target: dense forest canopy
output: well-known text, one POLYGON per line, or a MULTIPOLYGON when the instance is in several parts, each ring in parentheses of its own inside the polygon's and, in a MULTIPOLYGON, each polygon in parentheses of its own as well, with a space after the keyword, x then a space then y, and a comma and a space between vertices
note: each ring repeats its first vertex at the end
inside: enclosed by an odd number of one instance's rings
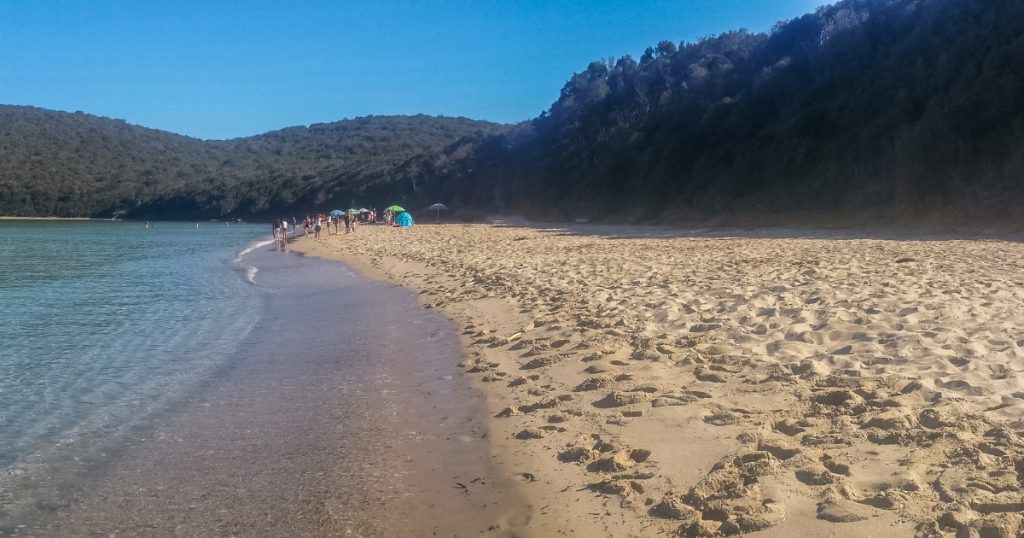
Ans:
POLYGON ((886 218, 916 217, 983 222, 1011 220, 1024 197, 1024 55, 1024 3, 1013 0, 847 0, 775 26, 768 34, 735 31, 689 43, 661 41, 638 57, 596 62, 570 77, 548 112, 515 126, 437 117, 373 117, 290 129, 229 141, 201 141, 78 113, 69 114, 22 107, 0 107, 0 213, 31 215, 104 215, 120 209, 137 216, 190 217, 264 216, 279 211, 395 201, 418 207, 440 199, 454 207, 533 213, 556 218, 703 219, 716 216, 787 217, 871 215, 886 218))
POLYGON ((739 31, 680 45, 664 40, 637 59, 627 56, 611 62, 595 62, 569 80, 549 112, 531 123, 532 135, 511 143, 510 133, 471 156, 478 178, 457 178, 464 185, 473 186, 479 203, 525 207, 540 204, 556 217, 708 218, 717 215, 747 216, 881 215, 890 218, 909 216, 980 221, 1011 219, 1024 196, 1024 45, 1024 3, 1012 0, 848 0, 777 26, 767 35, 739 31), (491 185, 497 176, 503 180, 498 189, 491 185))

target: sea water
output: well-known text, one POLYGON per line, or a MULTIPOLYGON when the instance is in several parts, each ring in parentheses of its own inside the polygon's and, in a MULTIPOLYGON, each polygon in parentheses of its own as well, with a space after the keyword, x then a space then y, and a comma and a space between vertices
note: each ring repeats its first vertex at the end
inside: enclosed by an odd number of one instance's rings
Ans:
POLYGON ((261 297, 252 282, 253 269, 245 265, 240 255, 268 236, 266 227, 246 224, 158 222, 149 230, 140 222, 96 221, 76 222, 0 221, 0 533, 13 522, 66 505, 78 479, 94 471, 171 405, 224 366, 259 318, 261 297))

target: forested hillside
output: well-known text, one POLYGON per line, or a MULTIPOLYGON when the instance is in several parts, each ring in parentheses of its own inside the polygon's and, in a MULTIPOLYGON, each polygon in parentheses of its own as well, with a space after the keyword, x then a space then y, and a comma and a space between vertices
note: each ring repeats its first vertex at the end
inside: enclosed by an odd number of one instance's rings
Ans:
POLYGON ((300 206, 303 211, 328 202, 343 206, 377 184, 400 190, 419 188, 403 175, 409 161, 423 154, 433 154, 462 138, 500 132, 503 127, 488 122, 428 116, 371 117, 285 129, 253 137, 222 141, 203 141, 80 113, 71 114, 28 107, 0 106, 0 215, 107 216, 119 211, 130 216, 178 218, 260 216, 274 210, 300 206))
POLYGON ((248 216, 291 207, 303 211, 375 197, 417 206, 441 199, 452 206, 537 214, 557 218, 625 218, 633 220, 760 220, 915 218, 983 223, 1013 220, 1024 197, 1024 25, 1024 2, 1013 0, 847 0, 779 25, 766 35, 736 31, 690 43, 662 41, 639 57, 593 63, 569 79, 554 104, 542 116, 512 127, 448 118, 369 118, 275 132, 233 141, 204 142, 97 118, 13 107, 0 108, 0 214, 99 214, 122 208, 138 215, 185 216, 248 216))
POLYGON ((1024 3, 1014 0, 849 0, 776 26, 768 36, 739 31, 680 45, 664 40, 637 59, 626 56, 612 62, 595 62, 569 80, 549 112, 529 124, 529 136, 514 132, 483 143, 462 165, 438 172, 473 204, 538 208, 555 217, 614 217, 695 220, 724 216, 733 220, 803 218, 911 218, 985 222, 1013 219, 1024 197, 1024 53, 1024 3))

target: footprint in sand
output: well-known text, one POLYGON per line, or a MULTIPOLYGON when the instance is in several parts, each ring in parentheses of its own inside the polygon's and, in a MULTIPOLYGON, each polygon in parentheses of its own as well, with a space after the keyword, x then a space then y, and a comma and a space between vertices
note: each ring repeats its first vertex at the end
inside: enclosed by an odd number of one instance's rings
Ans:
POLYGON ((637 464, 647 461, 651 453, 648 449, 634 449, 632 450, 618 450, 608 456, 595 460, 587 466, 587 470, 591 472, 599 472, 603 473, 620 472, 629 469, 637 464))
POLYGON ((531 370, 553 365, 566 359, 568 357, 564 354, 557 354, 536 358, 529 361, 520 367, 521 370, 531 370))
POLYGON ((515 436, 516 439, 524 440, 533 439, 539 439, 544 438, 544 434, 541 430, 533 428, 526 428, 517 433, 515 436))
POLYGON ((704 416, 702 420, 706 423, 717 426, 724 426, 737 424, 739 421, 739 416, 733 413, 726 411, 720 411, 704 416))
POLYGON ((604 408, 608 408, 619 407, 644 402, 650 399, 650 394, 643 392, 634 392, 614 391, 603 398, 593 403, 593 407, 604 408))
POLYGON ((944 381, 940 378, 935 380, 935 385, 941 388, 967 394, 971 396, 984 396, 990 392, 982 387, 972 385, 970 382, 963 380, 956 380, 944 381))
POLYGON ((594 376, 596 377, 591 377, 578 384, 573 390, 577 392, 591 391, 606 387, 614 383, 613 377, 608 376, 594 376))
POLYGON ((694 369, 694 376, 700 381, 716 383, 723 383, 727 382, 729 378, 729 374, 722 372, 713 371, 703 366, 699 366, 694 369))
POLYGON ((680 393, 678 394, 664 394, 652 400, 651 403, 652 407, 661 407, 684 406, 699 400, 697 397, 686 393, 680 393))

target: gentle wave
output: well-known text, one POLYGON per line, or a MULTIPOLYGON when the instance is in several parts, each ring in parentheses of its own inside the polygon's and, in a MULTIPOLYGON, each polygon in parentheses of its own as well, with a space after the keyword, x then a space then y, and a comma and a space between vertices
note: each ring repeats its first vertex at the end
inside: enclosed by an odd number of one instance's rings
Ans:
MULTIPOLYGON (((239 264, 242 262, 242 258, 260 248, 274 244, 274 240, 264 240, 255 242, 240 251, 234 260, 234 263, 239 264)), ((255 277, 258 271, 256 267, 249 265, 244 265, 246 282, 255 285, 255 277)))
POLYGON ((259 248, 270 245, 274 243, 273 239, 270 240, 260 241, 254 243, 248 247, 240 251, 237 255, 235 259, 236 262, 241 262, 242 257, 250 253, 259 248))

